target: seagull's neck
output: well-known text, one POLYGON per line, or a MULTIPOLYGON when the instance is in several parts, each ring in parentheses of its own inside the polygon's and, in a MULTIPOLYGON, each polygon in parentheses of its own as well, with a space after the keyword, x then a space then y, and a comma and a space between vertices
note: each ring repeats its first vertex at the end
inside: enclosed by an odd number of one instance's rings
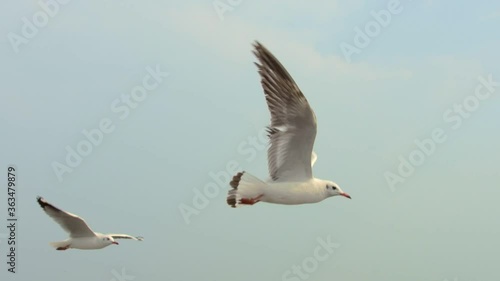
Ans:
POLYGON ((314 178, 313 181, 313 186, 322 194, 324 194, 325 198, 332 196, 328 193, 326 188, 328 181, 322 179, 314 178))

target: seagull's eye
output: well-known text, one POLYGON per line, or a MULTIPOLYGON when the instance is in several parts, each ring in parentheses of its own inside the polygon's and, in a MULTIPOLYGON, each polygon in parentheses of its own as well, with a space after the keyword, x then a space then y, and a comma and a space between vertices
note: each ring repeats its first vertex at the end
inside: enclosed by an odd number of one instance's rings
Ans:
POLYGON ((333 190, 337 190, 337 187, 333 186, 332 187, 333 190))

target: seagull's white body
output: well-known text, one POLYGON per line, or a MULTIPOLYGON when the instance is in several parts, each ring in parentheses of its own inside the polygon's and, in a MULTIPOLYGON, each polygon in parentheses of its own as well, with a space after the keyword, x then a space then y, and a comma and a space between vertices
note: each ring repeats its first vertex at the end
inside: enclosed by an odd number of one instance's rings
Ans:
POLYGON ((92 231, 85 221, 80 217, 55 207, 46 201, 43 197, 38 197, 37 201, 47 215, 54 219, 65 231, 69 233, 70 237, 64 241, 52 242, 49 244, 58 250, 65 250, 71 248, 85 250, 101 249, 112 244, 119 245, 114 239, 130 239, 142 241, 143 237, 136 237, 125 234, 103 234, 92 231))
POLYGON ((61 249, 69 245, 68 249, 69 248, 79 249, 84 250, 88 250, 101 249, 108 246, 113 243, 108 243, 103 235, 97 235, 94 237, 71 238, 69 238, 63 241, 55 242, 50 243, 53 247, 61 249))
POLYGON ((263 202, 288 205, 315 203, 322 201, 330 196, 326 188, 325 189, 326 181, 314 178, 305 181, 289 182, 275 182, 271 180, 266 182, 264 182, 253 176, 247 173, 241 173, 241 179, 239 182, 238 193, 241 198, 255 198, 260 196, 259 201, 263 202))
POLYGON ((329 195, 326 191, 325 186, 326 183, 322 180, 314 178, 307 181, 301 182, 279 182, 275 183, 271 182, 267 184, 264 194, 260 200, 262 202, 290 205, 313 203, 319 202, 329 197, 329 195))
POLYGON ((271 114, 271 124, 268 128, 268 135, 270 139, 270 145, 268 151, 268 164, 270 179, 265 182, 245 172, 238 173, 233 178, 230 184, 233 189, 228 192, 227 203, 232 207, 236 207, 242 204, 247 205, 252 205, 258 202, 264 202, 289 205, 313 203, 319 202, 329 197, 339 195, 351 198, 348 194, 342 191, 338 185, 331 181, 314 178, 312 174, 312 167, 316 161, 317 157, 313 150, 317 129, 316 117, 307 100, 290 75, 277 59, 262 45, 256 41, 254 53, 259 61, 257 65, 269 110, 271 114))

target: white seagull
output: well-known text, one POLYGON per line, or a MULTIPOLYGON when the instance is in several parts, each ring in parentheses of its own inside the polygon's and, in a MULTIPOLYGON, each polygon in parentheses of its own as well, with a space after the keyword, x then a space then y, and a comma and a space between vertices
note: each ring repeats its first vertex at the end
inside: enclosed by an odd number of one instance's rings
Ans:
POLYGON ((117 239, 130 239, 142 241, 143 237, 136 237, 124 234, 104 234, 93 232, 83 219, 78 216, 62 210, 53 206, 41 197, 37 197, 37 201, 44 211, 48 215, 58 223, 65 231, 69 233, 70 237, 63 241, 49 243, 58 250, 67 250, 68 248, 72 248, 85 250, 100 249, 108 246, 112 244, 120 244, 114 240, 117 239))
POLYGON ((307 100, 288 72, 276 58, 260 42, 255 42, 253 51, 259 62, 257 66, 266 100, 271 116, 271 124, 268 128, 268 136, 270 140, 270 145, 268 149, 268 168, 270 176, 269 180, 263 181, 244 171, 236 174, 230 183, 233 189, 228 192, 227 202, 232 208, 241 205, 252 205, 260 201, 270 203, 291 205, 313 203, 319 202, 329 197, 339 195, 351 198, 347 193, 343 192, 339 185, 331 181, 314 178, 312 174, 312 168, 317 158, 313 150, 317 129, 316 117, 307 100))

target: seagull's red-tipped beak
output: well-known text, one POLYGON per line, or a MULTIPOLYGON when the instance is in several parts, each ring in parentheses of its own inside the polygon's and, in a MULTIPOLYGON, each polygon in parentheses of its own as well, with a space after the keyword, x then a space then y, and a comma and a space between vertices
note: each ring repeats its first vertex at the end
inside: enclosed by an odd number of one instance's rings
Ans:
POLYGON ((120 245, 119 244, 119 243, 115 241, 113 241, 112 244, 120 245))
POLYGON ((339 195, 341 195, 347 198, 351 199, 351 196, 348 194, 344 192, 339 195))

